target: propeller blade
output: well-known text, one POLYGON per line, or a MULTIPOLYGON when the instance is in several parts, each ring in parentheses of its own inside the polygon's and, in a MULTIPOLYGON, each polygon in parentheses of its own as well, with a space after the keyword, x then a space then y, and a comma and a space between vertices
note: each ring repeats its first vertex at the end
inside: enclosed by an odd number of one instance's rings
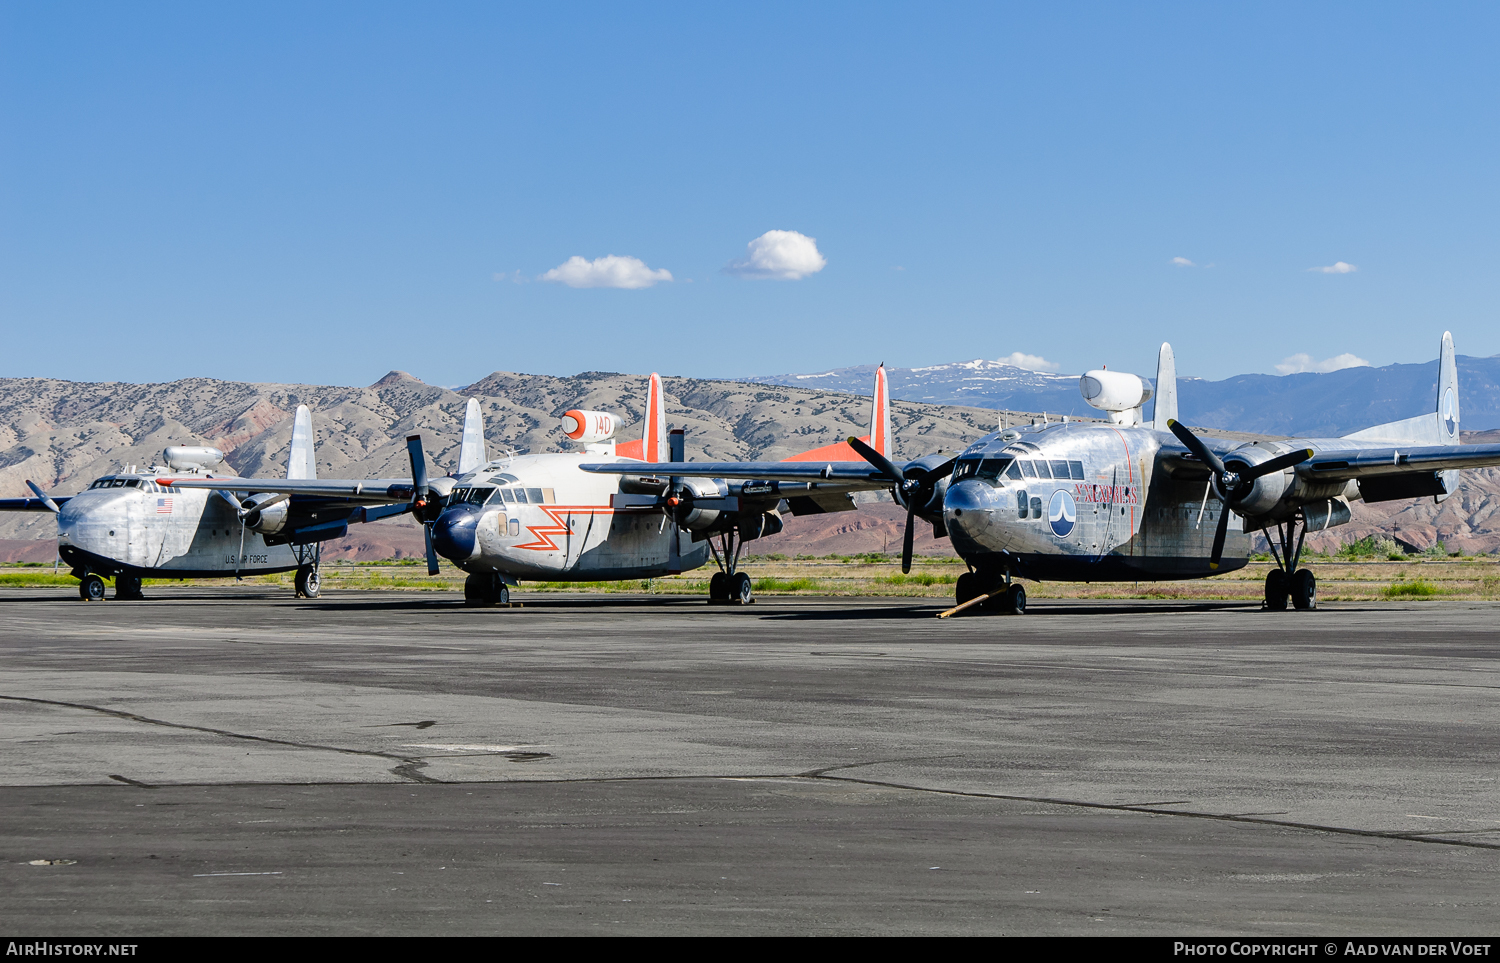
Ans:
POLYGON ((1226 470, 1222 460, 1188 429, 1176 420, 1169 419, 1168 424, 1169 429, 1180 441, 1212 470, 1216 476, 1222 476, 1226 470))
POLYGON ((38 486, 28 479, 25 483, 47 509, 54 514, 60 513, 60 508, 55 501, 45 494, 38 486))
POLYGON ((434 547, 431 522, 423 524, 428 574, 432 576, 438 575, 440 570, 438 557, 434 547))
POLYGON ((215 493, 230 504, 236 512, 239 517, 243 518, 246 513, 244 506, 240 499, 231 492, 226 490, 219 490, 215 493))
POLYGON ((906 479, 905 473, 886 457, 856 437, 850 436, 847 440, 848 444, 865 460, 878 469, 891 480, 898 483, 906 479))
POLYGON ((1247 480, 1253 480, 1266 475, 1281 471, 1305 461, 1314 455, 1314 451, 1310 449, 1305 449, 1286 453, 1261 464, 1248 467, 1239 474, 1241 478, 1247 480))
POLYGON ((429 484, 427 467, 420 434, 415 434, 406 437, 416 499, 424 502, 429 492, 429 484))
POLYGON ((1210 569, 1215 571, 1219 567, 1226 538, 1228 524, 1231 512, 1227 505, 1222 505, 1221 513, 1215 533, 1210 560, 1210 569))
POLYGON ((246 531, 246 525, 243 516, 240 518, 241 534, 239 551, 236 557, 235 574, 236 581, 240 579, 240 570, 241 562, 244 556, 244 546, 246 531))
POLYGON ((901 568, 903 574, 909 573, 911 566, 913 551, 915 501, 909 501, 905 530, 903 537, 902 563, 901 568))

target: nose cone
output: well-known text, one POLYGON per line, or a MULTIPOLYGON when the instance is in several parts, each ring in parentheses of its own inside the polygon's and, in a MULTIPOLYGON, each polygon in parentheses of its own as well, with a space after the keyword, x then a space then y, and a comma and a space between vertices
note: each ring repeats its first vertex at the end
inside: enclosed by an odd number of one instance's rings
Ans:
POLYGON ((474 555, 477 541, 476 529, 480 513, 464 507, 446 509, 439 517, 433 526, 433 542, 435 550, 444 557, 455 562, 466 561, 474 555))
POLYGON ((998 506, 998 498, 994 489, 986 483, 973 480, 965 480, 949 487, 944 500, 944 519, 950 535, 960 542, 980 543, 991 523, 991 515, 998 506))

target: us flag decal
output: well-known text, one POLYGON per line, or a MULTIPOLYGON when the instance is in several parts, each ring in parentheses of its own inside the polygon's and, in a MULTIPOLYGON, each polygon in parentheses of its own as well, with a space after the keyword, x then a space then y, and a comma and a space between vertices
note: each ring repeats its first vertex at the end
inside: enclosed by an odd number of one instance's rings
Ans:
POLYGON ((172 513, 172 497, 162 497, 157 499, 157 505, 156 512, 159 514, 168 514, 172 513))

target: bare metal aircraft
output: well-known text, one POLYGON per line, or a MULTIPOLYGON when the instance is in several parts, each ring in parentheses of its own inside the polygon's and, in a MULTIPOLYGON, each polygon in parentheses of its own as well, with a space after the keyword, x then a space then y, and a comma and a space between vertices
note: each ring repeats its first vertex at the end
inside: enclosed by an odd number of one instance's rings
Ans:
MULTIPOLYGON (((316 478, 311 419, 307 406, 297 406, 284 480, 251 479, 215 473, 225 455, 209 447, 168 447, 164 453, 165 465, 102 476, 77 495, 50 497, 28 480, 35 498, 0 499, 0 510, 52 512, 58 521, 58 554, 80 580, 80 597, 93 602, 105 598, 105 578, 114 578, 116 599, 139 599, 143 577, 175 579, 241 577, 296 571, 295 590, 298 597, 316 597, 320 590, 321 543, 345 535, 349 525, 421 510, 409 479, 320 480, 316 478)), ((445 492, 453 480, 444 478, 436 484, 445 492)), ((477 405, 471 405, 471 416, 477 417, 477 405)))
MULTIPOLYGON (((818 463, 692 462, 691 477, 673 477, 672 490, 690 491, 702 479, 737 490, 802 483, 841 484, 844 490, 887 489, 908 511, 901 568, 910 570, 914 519, 930 521, 937 537, 948 536, 970 570, 957 580, 957 610, 979 606, 985 611, 1023 613, 1027 597, 1018 579, 1090 582, 1195 579, 1246 566, 1253 533, 1264 532, 1276 563, 1263 584, 1266 609, 1317 607, 1316 576, 1299 565, 1306 535, 1350 522, 1352 500, 1371 502, 1429 496, 1440 502, 1458 490, 1460 469, 1500 465, 1500 445, 1460 445, 1458 384, 1452 337, 1445 331, 1441 343, 1434 411, 1336 438, 1234 443, 1197 435, 1177 421, 1175 362, 1169 345, 1162 344, 1155 388, 1137 376, 1103 369, 1086 373, 1079 382, 1085 400, 1108 415, 1107 423, 1051 423, 999 430, 980 439, 956 456, 928 455, 901 465, 855 438, 848 443, 865 460, 818 463), (1143 407, 1155 396, 1154 418, 1147 424, 1143 407)), ((620 474, 683 472, 682 464, 624 465, 598 462, 580 465, 585 473, 620 474)))

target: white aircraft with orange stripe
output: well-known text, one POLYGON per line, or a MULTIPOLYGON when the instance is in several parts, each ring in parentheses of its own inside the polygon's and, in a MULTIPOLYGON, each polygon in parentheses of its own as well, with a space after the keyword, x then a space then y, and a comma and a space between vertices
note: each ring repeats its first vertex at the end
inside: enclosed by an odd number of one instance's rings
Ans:
MULTIPOLYGON (((466 436, 479 431, 480 467, 459 476, 431 526, 434 550, 468 573, 464 593, 470 604, 495 604, 509 601, 509 588, 522 580, 583 581, 642 579, 689 571, 714 561, 720 569, 710 581, 710 600, 746 603, 752 601, 751 579, 737 567, 742 543, 781 531, 783 514, 811 514, 854 509, 851 493, 871 486, 832 479, 786 481, 728 480, 686 473, 683 429, 667 429, 661 378, 652 373, 640 441, 615 442, 618 419, 610 413, 574 410, 564 414, 564 430, 582 451, 538 454, 508 454, 492 461, 483 450, 482 425, 466 423, 466 436), (610 475, 582 470, 584 465, 611 465, 610 475), (632 472, 631 463, 654 464, 650 471, 632 472), (684 474, 672 474, 680 463, 684 474)), ((892 451, 886 371, 876 373, 870 434, 860 440, 889 457, 892 451)), ((846 441, 788 458, 787 462, 868 465, 846 441)))

